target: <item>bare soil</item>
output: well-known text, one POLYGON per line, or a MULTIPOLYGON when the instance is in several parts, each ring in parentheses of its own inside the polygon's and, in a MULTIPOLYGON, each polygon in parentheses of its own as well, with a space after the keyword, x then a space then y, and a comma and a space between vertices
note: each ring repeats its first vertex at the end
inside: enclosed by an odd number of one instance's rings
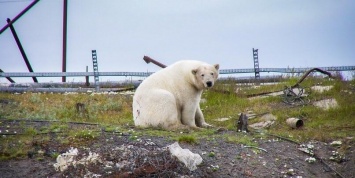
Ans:
MULTIPOLYGON (((5 178, 28 177, 295 177, 299 176, 304 177, 355 177, 355 144, 349 141, 348 146, 342 158, 335 161, 328 159, 340 148, 329 144, 315 141, 303 144, 314 145, 313 151, 316 162, 310 163, 305 160, 312 156, 299 150, 300 145, 274 136, 262 137, 256 137, 257 148, 247 147, 240 144, 230 143, 223 139, 200 139, 196 144, 180 143, 181 148, 186 148, 202 156, 203 161, 195 171, 191 171, 175 158, 171 157, 168 151, 165 147, 175 142, 168 137, 144 136, 134 137, 131 132, 123 133, 102 131, 99 137, 78 142, 74 140, 65 145, 59 143, 57 137, 59 133, 48 133, 51 139, 43 143, 37 141, 46 134, 40 134, 28 143, 33 147, 25 157, 0 161, 0 177, 5 178), (55 170, 54 166, 56 162, 53 153, 66 153, 72 147, 78 149, 78 154, 74 159, 78 161, 86 157, 91 153, 99 154, 100 161, 95 161, 84 164, 71 165, 64 171, 55 170)), ((9 125, 10 133, 15 133, 10 129, 19 129, 19 122, 2 120, 3 125, 9 125)), ((26 122, 26 126, 39 127, 49 123, 43 122, 26 122)), ((220 134, 237 135, 235 131, 220 130, 214 134, 220 134)), ((77 129, 81 127, 98 127, 79 124, 71 124, 70 128, 77 129)), ((22 133, 18 130, 15 135, 9 135, 2 132, 2 137, 15 137, 22 133)), ((254 133, 244 133, 253 135, 254 133)))

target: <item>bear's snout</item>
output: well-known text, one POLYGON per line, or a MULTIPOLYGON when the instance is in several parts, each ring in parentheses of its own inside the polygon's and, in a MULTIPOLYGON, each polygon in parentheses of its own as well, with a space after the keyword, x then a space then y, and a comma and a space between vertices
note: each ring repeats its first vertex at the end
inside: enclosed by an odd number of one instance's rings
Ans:
POLYGON ((209 82, 206 82, 207 87, 212 87, 212 83, 213 84, 211 81, 207 81, 209 82))

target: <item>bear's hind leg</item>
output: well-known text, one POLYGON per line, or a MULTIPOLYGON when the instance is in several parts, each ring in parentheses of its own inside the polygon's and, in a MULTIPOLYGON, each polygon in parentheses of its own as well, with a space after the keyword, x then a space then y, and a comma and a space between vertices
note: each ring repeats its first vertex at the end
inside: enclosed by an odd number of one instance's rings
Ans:
POLYGON ((143 117, 147 125, 154 127, 161 127, 164 129, 169 130, 173 129, 173 130, 181 128, 183 126, 180 120, 180 117, 178 113, 176 105, 176 101, 174 95, 168 91, 161 89, 152 90, 145 95, 144 96, 144 100, 142 97, 141 105, 145 106, 144 107, 141 112, 141 116, 144 115, 143 117))

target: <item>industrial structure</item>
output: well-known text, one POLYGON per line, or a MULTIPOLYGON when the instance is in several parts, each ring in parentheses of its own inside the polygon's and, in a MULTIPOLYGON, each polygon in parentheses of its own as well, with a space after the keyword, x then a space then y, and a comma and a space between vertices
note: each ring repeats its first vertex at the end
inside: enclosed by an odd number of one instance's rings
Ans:
MULTIPOLYGON (((92 50, 92 55, 93 67, 94 79, 96 91, 99 91, 99 79, 98 64, 96 50, 92 50)), ((86 76, 88 76, 87 74, 86 76)))
POLYGON ((258 79, 260 79, 260 71, 259 66, 258 53, 258 49, 254 49, 253 47, 253 55, 254 69, 255 77, 256 81, 258 79))
MULTIPOLYGON (((31 66, 30 61, 27 56, 14 27, 14 23, 21 17, 29 10, 39 2, 39 0, 33 0, 29 5, 16 16, 12 20, 9 18, 7 19, 7 23, 0 31, 0 36, 6 29, 10 28, 11 31, 29 72, 5 72, 0 69, 0 78, 3 77, 12 83, 16 82, 10 77, 31 77, 35 83, 38 83, 37 77, 62 77, 62 82, 66 82, 66 77, 86 77, 87 86, 89 83, 89 76, 94 76, 95 87, 98 92, 99 89, 99 76, 131 76, 144 77, 148 76, 152 74, 152 72, 99 72, 98 69, 97 53, 96 50, 92 50, 93 72, 88 72, 88 68, 85 72, 66 72, 67 56, 67 18, 68 0, 63 0, 63 31, 62 54, 62 72, 35 72, 31 66)), ((242 69, 224 69, 220 70, 220 74, 254 73, 255 73, 255 79, 260 79, 260 72, 293 73, 303 73, 313 68, 314 67, 306 68, 259 68, 258 49, 253 49, 253 56, 254 68, 242 69)), ((355 66, 337 66, 335 67, 318 67, 319 69, 327 71, 346 71, 355 70, 355 66)), ((144 56, 144 60, 148 63, 151 62, 163 68, 167 66, 147 56, 144 56)))
MULTIPOLYGON (((64 77, 62 76, 69 77, 76 77, 95 76, 95 72, 0 72, 0 77, 64 77)), ((270 73, 268 72, 283 73, 304 73, 315 67, 311 67, 309 68, 259 68, 259 72, 265 72, 270 73)), ((98 72, 99 77, 100 76, 128 76, 145 77, 150 75, 154 72, 98 72)), ((228 74, 249 73, 254 73, 256 69, 252 68, 247 68, 245 69, 223 69, 219 70, 220 75, 221 74, 228 74)), ((318 67, 318 68, 323 70, 332 72, 337 71, 348 71, 355 70, 355 66, 338 66, 336 67, 318 67)))
MULTIPOLYGON (((31 65, 29 60, 22 45, 13 25, 16 21, 20 18, 28 11, 40 1, 38 0, 33 0, 29 5, 16 16, 11 20, 10 18, 7 18, 7 23, 0 31, 0 36, 6 29, 10 28, 15 40, 18 47, 24 60, 29 71, 30 72, 34 72, 31 65)), ((67 60, 66 62, 67 50, 67 12, 68 0, 63 0, 63 39, 62 60, 62 72, 66 72, 66 66, 67 60)), ((66 82, 66 76, 62 76, 62 82, 66 82)), ((34 82, 38 83, 38 81, 36 77, 32 77, 34 82)))

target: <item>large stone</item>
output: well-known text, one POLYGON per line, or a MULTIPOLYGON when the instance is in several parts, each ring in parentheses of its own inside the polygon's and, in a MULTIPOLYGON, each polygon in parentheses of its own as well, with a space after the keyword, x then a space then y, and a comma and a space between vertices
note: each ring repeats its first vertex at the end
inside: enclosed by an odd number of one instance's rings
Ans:
POLYGON ((178 160, 185 164, 186 167, 191 171, 193 171, 197 169, 197 165, 201 164, 203 159, 202 158, 199 154, 193 153, 188 149, 182 149, 178 143, 179 142, 176 142, 168 146, 168 148, 173 157, 174 156, 177 157, 178 160))
POLYGON ((329 109, 338 107, 338 104, 336 100, 334 99, 324 99, 326 100, 322 100, 314 102, 313 105, 320 108, 324 110, 328 110, 329 109))
POLYGON ((322 92, 328 91, 334 87, 332 86, 315 86, 311 87, 312 91, 315 91, 319 93, 324 93, 322 92))
POLYGON ((249 126, 254 129, 260 129, 267 128, 274 124, 277 119, 277 117, 270 113, 267 113, 262 116, 260 120, 262 121, 249 125, 249 126))

